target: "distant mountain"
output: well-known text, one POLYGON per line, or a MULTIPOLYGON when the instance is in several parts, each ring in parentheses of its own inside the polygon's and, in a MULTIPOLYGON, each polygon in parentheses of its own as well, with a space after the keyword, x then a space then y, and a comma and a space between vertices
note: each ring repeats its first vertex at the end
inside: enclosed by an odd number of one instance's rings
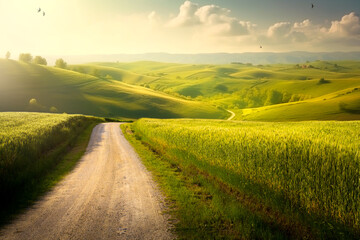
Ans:
POLYGON ((243 63, 262 64, 285 63, 302 63, 308 61, 323 60, 327 61, 336 60, 360 60, 360 52, 301 52, 286 52, 280 53, 268 52, 254 53, 256 52, 240 53, 214 53, 192 54, 181 54, 159 53, 131 54, 92 55, 52 56, 46 56, 48 62, 52 65, 57 58, 61 57, 70 64, 75 64, 91 62, 116 62, 151 61, 196 64, 225 64, 235 62, 243 63))

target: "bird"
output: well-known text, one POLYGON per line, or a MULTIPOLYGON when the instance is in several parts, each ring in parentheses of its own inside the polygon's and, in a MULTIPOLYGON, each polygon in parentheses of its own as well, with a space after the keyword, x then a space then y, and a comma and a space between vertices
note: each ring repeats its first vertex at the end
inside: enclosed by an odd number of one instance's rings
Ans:
POLYGON ((262 48, 261 44, 260 47, 261 48, 262 48))
POLYGON ((43 10, 43 16, 45 16, 45 12, 43 10))
POLYGON ((314 8, 314 4, 311 4, 311 7, 314 8))
POLYGON ((38 11, 38 13, 41 12, 41 8, 39 8, 38 11))

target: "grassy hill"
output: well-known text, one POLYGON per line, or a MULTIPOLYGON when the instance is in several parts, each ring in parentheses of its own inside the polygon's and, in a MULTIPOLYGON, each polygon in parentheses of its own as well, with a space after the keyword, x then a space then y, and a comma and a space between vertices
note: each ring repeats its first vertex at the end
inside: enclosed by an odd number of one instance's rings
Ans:
POLYGON ((119 80, 126 79, 130 82, 145 81, 149 81, 154 78, 144 76, 126 71, 114 69, 108 67, 104 69, 114 77, 101 77, 102 70, 97 68, 94 70, 93 75, 67 70, 25 63, 9 60, 0 59, 0 111, 33 111, 77 113, 102 116, 136 118, 145 117, 174 118, 226 118, 229 114, 224 110, 211 105, 179 98, 167 94, 142 87, 128 84, 119 80))
MULTIPOLYGON (((208 65, 199 65, 151 62, 119 63, 94 63, 86 66, 89 73, 98 71, 104 77, 110 77, 126 83, 142 86, 176 96, 180 96, 214 104, 238 113, 235 119, 258 120, 301 120, 334 119, 343 120, 360 119, 359 111, 360 107, 360 95, 356 92, 360 85, 360 61, 340 61, 336 62, 318 61, 301 64, 291 64, 255 65, 247 64, 208 65), (126 77, 132 73, 136 73, 138 77, 126 77)), ((78 65, 73 68, 82 67, 78 65)))

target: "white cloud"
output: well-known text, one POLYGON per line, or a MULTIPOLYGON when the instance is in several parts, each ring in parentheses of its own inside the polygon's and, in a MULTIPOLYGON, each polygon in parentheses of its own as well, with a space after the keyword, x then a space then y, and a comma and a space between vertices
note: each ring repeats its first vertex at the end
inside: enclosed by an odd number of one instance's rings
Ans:
POLYGON ((199 6, 198 4, 193 3, 189 1, 185 1, 180 7, 180 10, 178 15, 169 21, 168 26, 173 27, 197 27, 197 31, 200 31, 206 34, 212 35, 233 36, 238 36, 245 35, 249 34, 254 25, 249 22, 241 21, 239 19, 229 16, 231 12, 230 10, 225 8, 221 8, 220 6, 212 5, 199 6))
POLYGON ((198 9, 198 5, 193 3, 189 1, 185 1, 180 7, 180 11, 177 17, 174 18, 169 22, 169 26, 175 27, 182 26, 197 24, 198 23, 198 19, 195 17, 195 13, 198 9))
POLYGON ((340 20, 333 20, 330 27, 319 24, 315 24, 309 19, 297 22, 284 21, 271 24, 267 29, 260 28, 252 22, 244 21, 237 16, 232 16, 231 10, 215 5, 201 5, 186 0, 180 7, 178 14, 163 23, 164 29, 170 33, 177 33, 178 37, 183 38, 183 41, 188 43, 187 49, 190 49, 190 45, 195 46, 195 49, 211 49, 211 51, 229 51, 233 52, 246 51, 287 51, 298 50, 313 51, 344 50, 353 49, 356 45, 356 41, 360 40, 360 19, 355 13, 351 13, 342 17, 340 20), (263 50, 259 50, 259 45, 263 46, 263 50))
POLYGON ((343 16, 341 20, 339 21, 332 21, 331 28, 330 26, 329 33, 331 34, 341 36, 355 36, 360 35, 360 20, 358 16, 353 12, 350 13, 350 14, 343 16))
POLYGON ((291 23, 289 22, 278 22, 280 23, 275 23, 275 24, 269 27, 267 34, 270 38, 279 38, 288 37, 292 29, 291 23))
POLYGON ((194 17, 197 17, 201 23, 211 24, 222 23, 227 21, 228 19, 227 15, 230 14, 231 11, 227 9, 214 5, 206 5, 197 9, 197 10, 194 17))

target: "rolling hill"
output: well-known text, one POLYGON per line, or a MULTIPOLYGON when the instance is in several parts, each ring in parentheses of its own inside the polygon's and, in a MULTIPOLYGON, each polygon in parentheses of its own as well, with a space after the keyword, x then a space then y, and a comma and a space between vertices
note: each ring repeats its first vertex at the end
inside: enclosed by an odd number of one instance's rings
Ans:
MULTIPOLYGON (((229 114, 224 110, 208 104, 180 98, 139 86, 132 85, 113 79, 121 79, 121 76, 129 81, 149 81, 153 78, 120 70, 114 78, 103 78, 73 71, 50 67, 31 64, 9 60, 0 59, 0 111, 21 111, 62 112, 86 114, 100 116, 133 118, 148 117, 171 118, 226 118, 229 114)), ((108 72, 112 68, 107 68, 108 72)))
POLYGON ((142 61, 131 63, 96 63, 85 65, 75 65, 72 69, 83 68, 89 73, 96 72, 104 78, 108 77, 113 78, 125 83, 133 84, 169 94, 213 104, 237 113, 235 119, 242 120, 267 120, 271 121, 333 119, 341 120, 360 119, 359 111, 360 107, 360 97, 357 90, 360 86, 360 62, 354 61, 338 61, 334 62, 324 61, 309 62, 302 64, 281 64, 263 65, 241 64, 212 65, 206 64, 198 65, 169 63, 147 62, 142 61), (135 74, 139 77, 125 77, 131 73, 135 74))

